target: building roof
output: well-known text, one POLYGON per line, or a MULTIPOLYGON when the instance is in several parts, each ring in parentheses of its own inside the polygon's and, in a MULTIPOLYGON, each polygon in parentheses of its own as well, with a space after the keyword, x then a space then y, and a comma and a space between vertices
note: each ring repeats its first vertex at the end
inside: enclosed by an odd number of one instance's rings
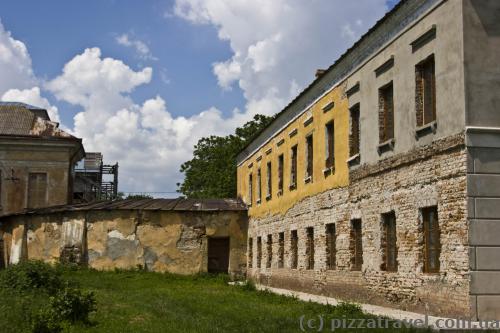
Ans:
POLYGON ((1 217, 20 215, 36 215, 56 213, 84 211, 99 211, 122 210, 135 210, 158 211, 192 211, 205 212, 228 211, 247 211, 247 206, 241 200, 233 199, 193 199, 177 198, 175 199, 129 199, 123 200, 103 201, 71 205, 64 205, 33 209, 25 209, 24 211, 0 216, 1 217))

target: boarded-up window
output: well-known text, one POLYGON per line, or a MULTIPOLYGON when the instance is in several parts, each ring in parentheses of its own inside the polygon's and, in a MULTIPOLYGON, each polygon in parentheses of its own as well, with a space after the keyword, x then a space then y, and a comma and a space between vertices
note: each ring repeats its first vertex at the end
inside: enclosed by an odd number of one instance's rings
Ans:
POLYGON ((313 148, 313 136, 312 134, 306 137, 306 172, 305 176, 306 180, 312 180, 313 174, 313 161, 314 157, 313 148))
POLYGON ((262 241, 261 237, 258 237, 257 240, 257 268, 261 268, 262 250, 262 241))
POLYGON ((310 270, 314 269, 314 232, 313 227, 310 227, 306 228, 306 238, 307 236, 306 243, 306 254, 307 262, 306 269, 310 270))
POLYGON ((360 106, 361 105, 357 104, 350 109, 350 133, 349 137, 350 153, 350 157, 357 155, 360 151, 360 106))
POLYGON ((332 121, 325 125, 325 163, 326 168, 330 168, 334 167, 334 148, 335 144, 334 137, 334 122, 332 121))
POLYGON ((440 269, 440 254, 441 250, 440 237, 440 230, 438 221, 437 206, 425 208, 421 210, 423 226, 424 236, 424 273, 438 273, 440 269))
POLYGON ((250 173, 248 179, 248 204, 252 205, 253 203, 253 175, 254 174, 250 173))
POLYGON ((261 170, 260 167, 257 171, 257 185, 256 183, 257 191, 257 203, 259 203, 261 202, 262 192, 262 187, 261 170))
POLYGON ((394 138, 394 111, 393 90, 393 86, 392 82, 387 85, 379 89, 379 140, 381 144, 386 141, 394 138))
POLYGON ((435 78, 435 66, 434 57, 433 55, 415 66, 416 90, 415 94, 417 126, 422 126, 436 120, 436 101, 435 78))
POLYGON ((284 174, 284 156, 282 153, 278 158, 278 193, 281 195, 283 192, 284 174))
POLYGON ((284 232, 280 232, 279 234, 278 247, 278 268, 283 268, 284 266, 284 232))
POLYGON ((291 254, 290 262, 290 266, 293 270, 297 268, 298 256, 298 239, 297 230, 293 230, 291 231, 290 244, 290 256, 291 254))
POLYGON ((267 237, 267 245, 266 243, 267 251, 267 259, 266 266, 267 268, 271 268, 272 260, 272 236, 270 233, 267 237))
POLYGON ((47 173, 29 173, 28 192, 28 208, 37 208, 46 206, 47 192, 47 173))
POLYGON ((248 243, 248 267, 251 268, 253 267, 253 239, 251 238, 249 238, 248 243))
POLYGON ((267 185, 266 190, 266 199, 271 199, 272 195, 272 166, 271 162, 269 162, 267 163, 266 172, 266 181, 267 185))
POLYGON ((382 267, 381 268, 385 271, 396 272, 398 268, 397 261, 397 245, 396 222, 396 217, 394 212, 390 212, 382 215, 382 234, 381 241, 383 253, 382 267))
POLYGON ((362 235, 362 224, 361 219, 355 219, 351 221, 351 237, 350 241, 351 257, 351 269, 354 271, 359 271, 362 269, 363 261, 362 235))
POLYGON ((326 227, 326 265, 327 269, 332 270, 336 268, 336 235, 335 224, 331 223, 333 224, 327 224, 326 227))
POLYGON ((297 184, 297 145, 296 145, 291 148, 291 155, 290 160, 291 164, 290 169, 290 187, 291 189, 296 188, 297 184))

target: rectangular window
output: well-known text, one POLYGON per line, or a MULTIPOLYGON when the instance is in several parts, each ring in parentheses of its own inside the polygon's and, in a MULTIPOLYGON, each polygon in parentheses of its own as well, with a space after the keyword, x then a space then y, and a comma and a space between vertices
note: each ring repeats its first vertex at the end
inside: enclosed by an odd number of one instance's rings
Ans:
POLYGON ((306 269, 310 270, 314 269, 314 231, 313 227, 310 227, 306 228, 306 235, 307 239, 306 246, 306 252, 307 264, 306 269))
POLYGON ((250 173, 248 179, 248 204, 251 205, 253 204, 253 175, 254 174, 250 173))
POLYGON ((284 266, 284 232, 280 232, 279 235, 278 260, 278 268, 283 268, 284 266))
POLYGON ((271 268, 272 260, 272 236, 270 233, 267 237, 267 257, 266 268, 271 268))
POLYGON ((306 166, 305 181, 307 182, 312 181, 313 173, 313 157, 314 159, 313 152, 313 136, 312 134, 306 137, 306 166))
POLYGON ((260 167, 257 171, 257 185, 256 183, 257 189, 257 204, 259 204, 261 203, 262 191, 262 182, 261 175, 261 171, 260 167))
POLYGON ((282 153, 278 158, 278 195, 282 195, 283 193, 284 173, 284 156, 282 153))
MULTIPOLYGON (((0 171, 0 209, 2 209, 2 171, 0 171)), ((0 254, 1 256, 1 252, 0 254)))
POLYGON ((350 133, 349 137, 350 153, 350 158, 360 153, 360 106, 361 105, 357 104, 350 109, 350 133))
POLYGON ((416 90, 416 106, 417 126, 421 127, 422 126, 430 123, 436 120, 436 102, 435 79, 435 66, 434 57, 433 55, 415 66, 416 90))
POLYGON ((437 208, 438 207, 435 206, 431 207, 425 208, 421 210, 423 226, 424 236, 424 273, 438 273, 440 270, 440 254, 441 250, 440 237, 440 232, 438 220, 437 208))
POLYGON ((291 155, 290 160, 291 164, 290 169, 290 189, 295 189, 297 185, 297 145, 296 145, 291 148, 291 155))
POLYGON ((391 213, 382 214, 382 237, 381 241, 383 253, 382 270, 391 272, 395 272, 398 270, 397 257, 397 245, 396 222, 396 217, 394 212, 389 212, 391 213))
POLYGON ((47 173, 29 173, 28 190, 28 208, 37 208, 46 206, 47 190, 47 173))
POLYGON ((261 237, 258 237, 257 240, 257 268, 261 268, 262 249, 262 241, 261 237))
POLYGON ((248 243, 248 267, 251 268, 252 268, 253 264, 253 239, 251 238, 249 238, 248 243))
POLYGON ((326 227, 326 263, 327 269, 332 270, 336 268, 336 235, 335 224, 331 223, 333 224, 327 224, 326 227))
POLYGON ((269 200, 272 198, 272 166, 271 162, 269 162, 267 163, 266 172, 266 180, 267 186, 266 191, 267 189, 266 195, 266 199, 269 200))
POLYGON ((392 82, 387 85, 379 89, 379 138, 380 144, 394 138, 394 111, 393 90, 393 86, 392 82))
POLYGON ((361 271, 363 263, 362 232, 362 223, 360 219, 355 219, 351 221, 351 240, 350 244, 351 254, 351 270, 356 271, 361 271))
POLYGON ((335 164, 334 161, 334 148, 335 144, 334 137, 334 122, 332 121, 325 125, 325 167, 328 168, 333 168, 335 164))
POLYGON ((290 262, 290 266, 293 270, 297 268, 298 258, 298 239, 297 230, 292 230, 291 232, 290 245, 290 256, 291 254, 290 262))

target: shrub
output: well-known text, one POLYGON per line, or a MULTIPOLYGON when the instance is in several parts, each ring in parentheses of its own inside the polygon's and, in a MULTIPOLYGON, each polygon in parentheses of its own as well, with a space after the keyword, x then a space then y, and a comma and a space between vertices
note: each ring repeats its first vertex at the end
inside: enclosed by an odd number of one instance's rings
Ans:
POLYGON ((61 321, 58 315, 50 308, 46 309, 43 309, 36 313, 32 320, 31 327, 31 333, 58 333, 62 332, 62 328, 61 321))
POLYGON ((54 294, 62 285, 61 273, 54 267, 49 264, 39 261, 27 261, 9 266, 0 273, 0 286, 6 288, 13 289, 21 292, 26 291, 43 290, 50 294, 54 294))
POLYGON ((78 322, 89 323, 89 313, 96 311, 96 304, 95 295, 91 292, 81 291, 80 289, 67 286, 61 290, 54 296, 50 297, 49 303, 52 311, 62 320, 66 320, 73 323, 78 322))

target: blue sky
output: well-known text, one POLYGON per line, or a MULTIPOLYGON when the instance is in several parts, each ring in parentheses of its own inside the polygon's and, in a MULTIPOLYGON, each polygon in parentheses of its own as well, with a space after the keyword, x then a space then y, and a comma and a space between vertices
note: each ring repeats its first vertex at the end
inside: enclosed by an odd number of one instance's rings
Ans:
POLYGON ((48 108, 54 120, 60 120, 62 126, 83 139, 87 151, 102 151, 109 162, 119 161, 121 168, 120 191, 173 191, 182 176, 178 171, 180 164, 190 158, 193 146, 200 137, 213 134, 226 135, 257 113, 275 114, 312 81, 315 69, 327 67, 395 4, 396 0, 360 0, 353 2, 338 0, 313 0, 309 3, 301 0, 161 0, 139 1, 128 0, 46 1, 0 1, 0 59, 0 98, 20 100, 48 108))

